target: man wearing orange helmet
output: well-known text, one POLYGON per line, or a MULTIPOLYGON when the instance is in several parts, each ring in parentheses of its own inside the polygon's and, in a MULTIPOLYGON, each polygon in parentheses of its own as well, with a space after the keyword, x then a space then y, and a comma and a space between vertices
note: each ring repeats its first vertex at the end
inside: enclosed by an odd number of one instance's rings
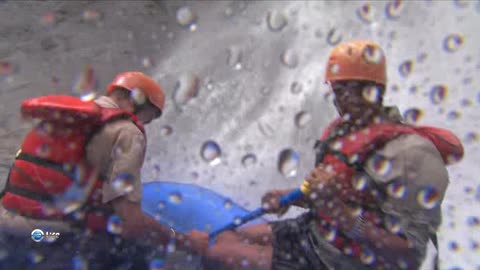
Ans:
MULTIPOLYGON (((90 261, 90 269, 111 269, 124 263, 125 257, 141 257, 134 269, 147 269, 145 254, 138 254, 141 249, 139 244, 164 245, 171 240, 171 229, 161 225, 149 216, 142 212, 141 205, 142 194, 140 172, 144 160, 146 145, 144 125, 161 116, 164 106, 165 95, 163 89, 150 77, 140 72, 125 72, 118 75, 107 88, 106 96, 87 102, 68 96, 49 96, 25 100, 22 105, 22 116, 36 118, 41 121, 25 138, 9 173, 6 188, 2 191, 0 211, 0 227, 24 239, 35 229, 60 233, 61 237, 53 244, 28 242, 25 246, 31 246, 35 250, 61 248, 61 253, 76 252, 71 244, 85 232, 91 232, 77 241, 87 241, 83 254, 90 261), (118 248, 114 255, 107 252, 112 248, 118 248)), ((178 235, 177 246, 200 250, 207 244, 198 243, 193 232, 186 236, 178 235)), ((53 268, 52 261, 48 261, 47 268, 53 268)))
MULTIPOLYGON (((457 138, 449 131, 432 127, 419 127, 405 124, 395 108, 387 108, 382 104, 386 83, 386 61, 383 51, 378 44, 368 41, 353 41, 340 44, 331 52, 326 69, 326 82, 330 85, 335 97, 334 103, 341 117, 331 123, 315 146, 316 154, 315 168, 307 178, 303 199, 294 203, 309 210, 297 218, 246 227, 237 231, 220 234, 215 245, 206 253, 209 258, 240 268, 249 265, 253 268, 270 270, 293 269, 418 269, 424 260, 427 246, 430 240, 436 244, 435 233, 441 221, 440 207, 449 181, 445 166, 459 160, 463 154, 463 147, 457 138)), ((289 207, 280 207, 279 202, 281 196, 289 193, 293 190, 274 190, 266 194, 262 199, 263 206, 271 213, 283 214, 289 207)))

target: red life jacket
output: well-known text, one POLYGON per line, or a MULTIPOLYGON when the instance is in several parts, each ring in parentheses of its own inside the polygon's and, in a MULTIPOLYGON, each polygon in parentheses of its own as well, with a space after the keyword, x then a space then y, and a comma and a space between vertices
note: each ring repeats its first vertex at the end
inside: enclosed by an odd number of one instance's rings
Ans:
POLYGON ((1 202, 4 208, 27 217, 43 220, 60 220, 78 222, 78 216, 72 217, 72 208, 85 211, 85 215, 80 218, 82 224, 94 231, 106 230, 106 220, 105 213, 108 209, 102 205, 101 196, 102 178, 86 160, 86 145, 93 134, 98 131, 107 123, 121 119, 129 119, 144 133, 143 126, 134 115, 119 109, 110 109, 102 108, 92 101, 86 102, 71 96, 46 96, 27 100, 22 103, 21 110, 24 117, 39 119, 40 123, 33 128, 26 136, 11 168, 1 202), (74 182, 79 186, 84 186, 89 180, 96 181, 90 193, 84 196, 83 205, 78 205, 81 200, 74 200, 69 206, 68 202, 65 208, 52 207, 52 202, 60 196, 64 195, 74 182))
MULTIPOLYGON (((342 119, 337 119, 331 123, 323 133, 321 140, 317 142, 317 161, 332 167, 342 188, 339 195, 342 201, 359 206, 369 211, 364 211, 365 218, 378 226, 385 228, 384 214, 378 208, 378 201, 383 196, 377 187, 363 189, 355 188, 352 183, 355 177, 363 173, 363 163, 377 150, 381 149, 385 144, 403 134, 417 134, 430 140, 435 146, 441 155, 446 165, 459 160, 463 157, 463 147, 459 139, 452 133, 443 129, 426 126, 413 126, 388 122, 372 124, 365 128, 340 135, 332 134, 341 123, 342 119)), ((315 212, 320 218, 318 228, 328 239, 332 239, 332 244, 340 250, 352 256, 359 257, 361 252, 360 244, 355 242, 344 234, 335 230, 334 222, 327 214, 320 211, 315 212), (334 230, 336 234, 336 238, 331 237, 334 230)), ((375 184, 371 180, 368 184, 375 184)))

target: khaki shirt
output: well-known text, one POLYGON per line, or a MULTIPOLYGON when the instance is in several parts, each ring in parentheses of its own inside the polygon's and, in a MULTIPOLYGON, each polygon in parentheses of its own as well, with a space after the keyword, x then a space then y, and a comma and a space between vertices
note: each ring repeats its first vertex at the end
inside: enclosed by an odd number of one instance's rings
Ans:
MULTIPOLYGON (((445 194, 449 181, 448 173, 439 152, 431 141, 418 135, 410 134, 401 136, 386 144, 384 148, 375 153, 390 160, 386 169, 381 171, 375 170, 368 164, 374 164, 367 161, 365 171, 380 185, 386 186, 396 179, 405 179, 405 189, 406 193, 403 198, 396 198, 389 195, 386 200, 381 203, 380 208, 386 213, 399 219, 402 232, 414 243, 418 255, 416 259, 420 262, 424 260, 431 230, 436 231, 441 222, 441 210, 440 206, 445 194), (433 187, 438 196, 438 203, 432 209, 426 208, 419 198, 419 193, 427 186, 433 187)), ((318 248, 318 254, 330 269, 360 269, 365 267, 331 246, 322 236, 318 235, 317 240, 321 243, 318 248)))
MULTIPOLYGON (((126 196, 127 199, 133 202, 140 202, 142 197, 142 190, 140 173, 144 158, 146 149, 145 136, 132 121, 126 120, 119 120, 107 124, 97 133, 92 137, 86 148, 87 160, 99 169, 99 173, 107 178, 103 185, 102 196, 103 194, 103 202, 107 203, 121 196, 126 196), (127 174, 132 176, 125 188, 115 182, 119 174, 127 174)), ((15 234, 29 236, 32 230, 39 228, 48 229, 57 232, 67 232, 71 230, 69 224, 64 222, 52 221, 41 221, 28 218, 12 213, 3 208, 0 203, 0 229, 9 231, 15 234)), ((105 97, 100 97, 95 101, 99 106, 107 108, 119 108, 112 99, 105 97)))
MULTIPOLYGON (((107 203, 121 196, 125 196, 129 201, 136 202, 140 202, 142 197, 142 189, 140 173, 144 160, 146 149, 146 140, 144 135, 136 125, 131 120, 119 120, 108 124, 100 131, 92 137, 86 149, 87 156, 87 160, 98 168, 100 174, 106 177, 103 187, 102 193, 103 197, 103 203, 107 203), (122 174, 127 174, 132 177, 124 188, 118 182, 118 176, 122 174)), ((109 97, 101 97, 95 101, 102 107, 109 108, 119 108, 109 97)))

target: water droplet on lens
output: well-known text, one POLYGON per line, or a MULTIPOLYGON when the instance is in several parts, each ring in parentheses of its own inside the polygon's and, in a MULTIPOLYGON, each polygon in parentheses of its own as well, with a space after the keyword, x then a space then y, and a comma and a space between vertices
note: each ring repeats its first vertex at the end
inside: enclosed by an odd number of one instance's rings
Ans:
POLYGON ((54 25, 56 21, 56 17, 54 12, 49 12, 42 16, 41 20, 41 24, 45 26, 50 26, 54 25))
POLYGON ((182 106, 188 103, 191 99, 195 98, 198 94, 199 86, 199 78, 194 74, 190 73, 186 73, 181 76, 180 77, 176 84, 174 94, 174 100, 177 106, 182 106))
POLYGON ((450 251, 451 250, 452 252, 456 252, 460 250, 460 248, 457 242, 455 241, 450 241, 448 245, 450 251))
POLYGON ((371 23, 373 19, 374 12, 374 8, 368 3, 363 5, 357 10, 357 14, 362 21, 369 23, 371 23))
POLYGON ((266 122, 259 122, 258 125, 260 131, 264 136, 269 137, 273 136, 273 135, 275 132, 274 128, 268 123, 266 122))
POLYGON ((461 113, 457 111, 452 111, 448 112, 446 116, 447 118, 447 120, 459 120, 457 119, 461 118, 461 113))
POLYGON ((386 4, 386 13, 388 18, 391 19, 395 19, 399 17, 404 7, 403 0, 395 0, 386 4))
POLYGON ((165 208, 166 206, 165 202, 161 201, 158 203, 158 207, 157 205, 158 209, 160 209, 161 210, 165 208))
POLYGON ((307 112, 304 111, 297 113, 295 117, 295 123, 298 128, 303 128, 309 124, 312 119, 312 116, 307 112))
POLYGON ((391 196, 397 199, 400 199, 405 197, 407 191, 405 185, 399 180, 393 180, 392 182, 387 185, 387 193, 391 196))
POLYGON ((287 17, 284 13, 274 10, 269 12, 268 11, 267 20, 267 24, 269 29, 273 32, 277 32, 282 30, 288 23, 287 17))
POLYGON ((135 179, 133 175, 126 173, 122 173, 117 176, 113 181, 112 185, 115 191, 122 194, 126 194, 132 192, 134 188, 134 181, 135 179))
POLYGON ((299 157, 298 153, 291 149, 286 149, 282 151, 281 151, 279 155, 278 162, 278 168, 281 174, 288 178, 289 177, 294 177, 296 176, 299 164, 299 157))
POLYGON ((281 62, 286 66, 293 69, 294 67, 295 69, 298 65, 299 60, 297 55, 293 50, 289 49, 288 49, 282 53, 281 58, 281 62))
POLYGON ((242 165, 247 168, 256 164, 257 160, 257 158, 255 154, 250 154, 252 153, 245 155, 242 159, 242 165))
POLYGON ((339 44, 342 40, 342 36, 339 34, 337 34, 337 32, 335 28, 333 28, 328 32, 327 39, 327 43, 332 46, 335 46, 339 44))
POLYGON ((446 97, 448 90, 446 86, 442 85, 436 85, 432 87, 430 91, 430 99, 432 103, 436 105, 437 104, 441 103, 446 97))
POLYGON ((406 122, 410 124, 414 124, 418 121, 420 120, 420 119, 423 115, 423 111, 417 108, 411 108, 405 111, 403 116, 406 122))
POLYGON ((401 76, 405 77, 405 78, 409 76, 412 71, 413 67, 414 64, 412 60, 408 60, 404 62, 399 66, 399 71, 401 76))
POLYGON ((130 92, 130 96, 137 105, 141 105, 145 103, 147 99, 147 98, 143 92, 143 91, 137 88, 135 89, 134 89, 130 92))
POLYGON ((364 49, 362 53, 363 58, 365 61, 366 62, 370 64, 380 64, 384 58, 384 56, 383 52, 379 47, 372 45, 367 45, 364 49))
POLYGON ((231 208, 233 204, 231 200, 226 200, 224 204, 224 208, 227 209, 231 209, 231 208))
POLYGON ((463 44, 464 42, 464 37, 459 34, 449 34, 444 40, 443 44, 444 50, 451 53, 451 52, 455 52, 459 50, 463 44))
POLYGON ((215 165, 219 163, 220 162, 221 152, 221 148, 215 141, 209 140, 202 145, 201 150, 201 156, 203 160, 211 164, 211 165, 215 165))
POLYGON ((330 242, 331 242, 335 241, 337 234, 337 233, 336 229, 332 226, 327 232, 325 236, 325 239, 330 242))
POLYGON ((38 147, 37 146, 36 153, 37 155, 43 158, 46 158, 50 156, 51 152, 51 148, 50 146, 46 144, 43 144, 38 147))
POLYGON ((428 186, 418 192, 417 197, 417 202, 418 202, 420 206, 424 207, 426 209, 432 209, 436 207, 439 203, 440 197, 438 193, 434 187, 428 186))
POLYGON ((365 87, 364 87, 362 91, 362 95, 364 99, 371 103, 376 103, 379 101, 381 94, 381 90, 378 86, 374 85, 369 85, 365 87))
POLYGON ((121 234, 122 230, 122 221, 120 217, 115 215, 113 215, 108 218, 107 227, 107 231, 111 233, 112 234, 121 234))
POLYGON ((177 192, 176 192, 169 194, 169 201, 174 204, 178 204, 182 202, 183 199, 181 194, 177 192))
POLYGON ((150 261, 149 268, 149 270, 164 270, 165 263, 162 260, 158 259, 152 259, 154 260, 150 261))
POLYGON ((166 137, 170 136, 173 132, 173 128, 171 126, 165 125, 167 126, 163 126, 160 130, 160 132, 161 136, 166 137))
POLYGON ((73 270, 88 270, 88 263, 86 259, 82 256, 80 255, 76 255, 76 256, 72 258, 72 262, 73 270))
POLYGON ((455 5, 460 8, 463 8, 468 7, 468 6, 471 1, 469 0, 454 0, 455 5))
POLYGON ((97 21, 101 19, 101 13, 97 11, 93 10, 85 10, 82 15, 83 20, 89 22, 93 22, 97 21))
POLYGON ((240 225, 242 221, 243 220, 239 217, 235 217, 234 220, 234 224, 236 225, 240 225))
POLYGON ((340 65, 336 64, 331 64, 329 67, 331 73, 333 74, 337 74, 340 70, 340 65))
POLYGON ((150 57, 144 57, 142 60, 142 64, 145 68, 149 68, 153 66, 153 59, 150 57))
POLYGON ((1 261, 7 258, 9 256, 8 252, 9 253, 7 250, 2 248, 1 250, 0 248, 0 261, 1 261))
POLYGON ((365 189, 367 186, 369 181, 368 177, 364 174, 357 174, 352 177, 352 186, 353 186, 355 190, 361 191, 365 189))
POLYGON ((473 227, 478 227, 480 224, 480 219, 477 217, 473 216, 469 216, 467 219, 467 225, 473 227))
POLYGON ((480 135, 478 133, 474 132, 468 132, 465 136, 464 142, 469 143, 478 142, 480 138, 480 135))
POLYGON ((35 251, 32 251, 27 255, 28 259, 29 262, 33 264, 37 264, 43 261, 44 257, 43 255, 35 251))
POLYGON ((297 82, 293 82, 291 85, 290 89, 292 94, 296 95, 297 94, 301 93, 303 89, 303 85, 301 83, 297 82))
POLYGON ((391 215, 387 215, 385 218, 385 225, 387 229, 391 232, 395 234, 399 234, 401 231, 401 226, 400 219, 391 215))
POLYGON ((362 250, 360 257, 361 260, 363 264, 369 265, 373 264, 375 261, 375 256, 374 252, 364 247, 362 250))
POLYGON ((176 15, 177 21, 180 25, 185 27, 189 27, 192 31, 196 29, 196 27, 195 22, 197 18, 196 13, 190 8, 191 7, 185 6, 178 9, 176 15))

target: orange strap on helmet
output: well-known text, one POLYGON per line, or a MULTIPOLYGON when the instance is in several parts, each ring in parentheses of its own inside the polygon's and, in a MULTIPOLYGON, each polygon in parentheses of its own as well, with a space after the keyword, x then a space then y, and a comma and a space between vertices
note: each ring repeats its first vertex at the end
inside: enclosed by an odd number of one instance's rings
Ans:
POLYGON ((148 99, 152 104, 162 111, 163 111, 165 100, 165 95, 163 89, 150 77, 141 72, 133 71, 125 72, 118 75, 116 77, 109 85, 107 88, 107 94, 110 94, 116 87, 120 87, 132 91, 136 89, 140 90, 148 99))
POLYGON ((334 48, 330 54, 326 68, 325 80, 328 82, 343 80, 362 80, 375 82, 384 85, 386 84, 386 60, 385 55, 381 47, 377 43, 370 41, 351 41, 349 42, 342 43, 334 48))

